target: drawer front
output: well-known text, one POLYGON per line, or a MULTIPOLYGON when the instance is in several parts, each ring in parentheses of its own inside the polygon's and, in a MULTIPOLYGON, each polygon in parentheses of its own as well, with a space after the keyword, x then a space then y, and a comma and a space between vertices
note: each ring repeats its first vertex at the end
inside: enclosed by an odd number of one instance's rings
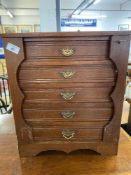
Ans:
POLYGON ((64 57, 69 58, 73 58, 77 59, 77 56, 87 57, 88 56, 98 56, 107 57, 108 51, 108 45, 109 45, 108 41, 87 41, 81 42, 79 41, 71 42, 65 41, 67 42, 54 42, 50 43, 46 42, 27 42, 25 43, 26 53, 26 57, 29 58, 36 58, 36 59, 40 57, 44 58, 45 57, 52 58, 64 57))
POLYGON ((23 80, 34 81, 40 81, 45 80, 50 81, 54 81, 73 82, 100 82, 104 81, 106 82, 110 82, 114 81, 115 77, 114 67, 110 66, 105 67, 107 66, 99 67, 92 66, 88 67, 83 67, 79 68, 73 67, 55 68, 51 68, 33 69, 28 70, 24 69, 21 69, 19 73, 19 81, 23 80))
POLYGON ((98 141, 102 139, 102 129, 84 129, 70 128, 64 127, 61 127, 57 128, 47 128, 43 129, 41 128, 37 129, 39 128, 34 128, 33 131, 34 140, 37 141, 85 141, 98 140, 98 141))
POLYGON ((49 90, 44 89, 39 91, 25 91, 25 96, 27 100, 53 100, 70 101, 81 101, 85 100, 90 101, 96 99, 94 100, 98 100, 98 102, 103 101, 103 100, 107 101, 109 100, 109 96, 112 90, 112 87, 104 87, 98 88, 100 87, 95 88, 91 87, 93 88, 72 88, 54 89, 47 89, 49 90))
POLYGON ((79 109, 77 108, 73 108, 69 110, 68 108, 64 109, 55 110, 49 109, 51 110, 39 110, 34 108, 32 109, 25 109, 23 110, 24 118, 28 121, 43 121, 41 120, 46 121, 60 121, 62 122, 69 121, 73 122, 71 121, 105 121, 110 120, 113 112, 113 109, 111 108, 83 108, 79 109))

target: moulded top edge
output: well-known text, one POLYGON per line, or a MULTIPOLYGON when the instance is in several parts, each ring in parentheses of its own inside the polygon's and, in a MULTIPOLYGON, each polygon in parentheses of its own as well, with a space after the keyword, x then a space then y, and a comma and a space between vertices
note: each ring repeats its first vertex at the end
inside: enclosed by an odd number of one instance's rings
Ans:
POLYGON ((1 34, 0 36, 4 38, 13 37, 13 38, 26 37, 77 37, 92 36, 110 36, 115 35, 119 36, 123 35, 128 36, 126 35, 131 35, 131 31, 96 31, 90 32, 91 31, 87 32, 41 32, 25 33, 11 33, 1 34))

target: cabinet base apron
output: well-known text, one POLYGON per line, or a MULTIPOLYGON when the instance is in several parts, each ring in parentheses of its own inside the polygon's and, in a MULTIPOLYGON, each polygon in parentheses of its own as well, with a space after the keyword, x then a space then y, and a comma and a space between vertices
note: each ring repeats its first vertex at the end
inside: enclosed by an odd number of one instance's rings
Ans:
POLYGON ((66 153, 70 153, 74 151, 85 149, 93 150, 94 151, 102 155, 117 155, 118 148, 118 144, 116 143, 108 143, 108 144, 103 142, 97 143, 78 142, 73 142, 75 143, 69 142, 54 142, 56 143, 48 142, 43 142, 45 143, 26 144, 21 145, 19 146, 19 150, 20 156, 24 157, 25 156, 35 156, 39 154, 44 151, 56 150, 57 151, 62 151, 66 153))

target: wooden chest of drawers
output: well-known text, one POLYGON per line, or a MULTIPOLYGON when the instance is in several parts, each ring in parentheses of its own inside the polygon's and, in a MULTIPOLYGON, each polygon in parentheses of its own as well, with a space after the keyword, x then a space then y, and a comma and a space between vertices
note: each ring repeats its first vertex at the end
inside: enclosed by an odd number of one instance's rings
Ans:
POLYGON ((78 149, 91 149, 103 155, 112 155, 117 154, 119 136, 120 124, 121 118, 127 66, 129 50, 129 40, 130 32, 78 32, 74 33, 49 33, 15 34, 9 34, 3 35, 7 62, 8 73, 13 105, 14 115, 18 140, 19 150, 21 155, 36 155, 42 151, 49 150, 57 150, 64 151, 68 153, 78 149))

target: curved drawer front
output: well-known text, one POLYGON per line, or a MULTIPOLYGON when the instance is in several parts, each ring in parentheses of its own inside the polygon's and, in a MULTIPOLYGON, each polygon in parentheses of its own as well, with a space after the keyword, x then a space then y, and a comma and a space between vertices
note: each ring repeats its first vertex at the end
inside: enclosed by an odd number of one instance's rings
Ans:
POLYGON ((67 109, 69 108, 63 109, 57 109, 59 110, 53 109, 48 110, 44 109, 39 110, 35 108, 32 109, 24 109, 23 112, 24 116, 27 121, 43 121, 62 121, 60 122, 67 121, 102 121, 106 121, 111 119, 113 111, 112 108, 83 108, 77 109, 79 108, 75 108, 67 109))
POLYGON ((114 82, 115 76, 114 68, 111 66, 107 66, 98 67, 92 66, 90 67, 79 67, 81 68, 74 67, 54 68, 50 68, 32 69, 28 70, 24 69, 21 69, 19 73, 19 80, 21 83, 21 80, 32 81, 43 81, 43 80, 47 81, 51 81, 74 82, 104 82, 102 81, 109 82, 114 82))
POLYGON ((109 96, 112 90, 112 87, 99 87, 95 88, 91 87, 93 88, 72 88, 54 89, 46 89, 35 91, 24 91, 25 97, 28 100, 53 100, 70 101, 84 101, 82 100, 90 101, 94 101, 94 99, 99 102, 104 100, 107 101, 109 100, 109 96))
POLYGON ((35 142, 36 141, 95 141, 100 141, 102 138, 102 129, 78 129, 74 127, 69 128, 67 127, 61 127, 57 128, 38 128, 33 129, 33 134, 35 142))
POLYGON ((87 57, 88 56, 103 56, 100 58, 103 59, 106 57, 107 57, 108 51, 108 46, 109 42, 107 41, 86 41, 82 42, 78 41, 72 42, 67 41, 65 42, 54 42, 50 43, 46 42, 27 42, 25 43, 26 53, 26 57, 30 59, 30 58, 34 58, 38 59, 39 57, 43 58, 48 57, 49 59, 53 57, 54 58, 62 57, 65 58, 73 58, 77 59, 77 56, 87 57))

